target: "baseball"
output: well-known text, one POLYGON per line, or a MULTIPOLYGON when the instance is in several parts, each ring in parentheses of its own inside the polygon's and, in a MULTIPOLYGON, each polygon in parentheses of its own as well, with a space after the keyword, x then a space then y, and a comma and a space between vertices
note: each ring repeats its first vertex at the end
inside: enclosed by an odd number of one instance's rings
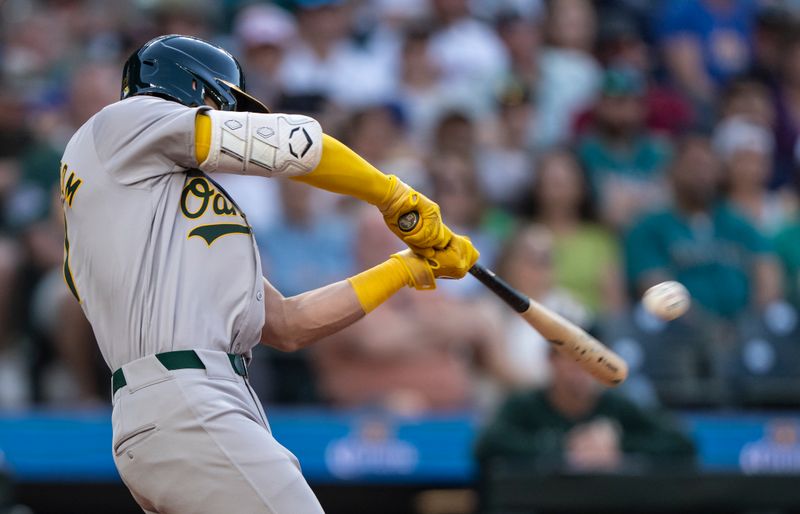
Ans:
POLYGON ((666 281, 653 286, 646 291, 643 297, 643 304, 646 310, 658 317, 664 320, 673 320, 681 316, 689 309, 690 303, 690 296, 688 291, 681 283, 674 281, 666 281))

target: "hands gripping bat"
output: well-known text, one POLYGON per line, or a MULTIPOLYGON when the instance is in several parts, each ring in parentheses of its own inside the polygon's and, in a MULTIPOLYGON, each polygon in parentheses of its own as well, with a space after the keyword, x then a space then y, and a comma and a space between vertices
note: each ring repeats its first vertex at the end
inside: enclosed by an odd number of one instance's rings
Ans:
MULTIPOLYGON (((468 272, 477 279, 518 313, 558 351, 572 358, 582 367, 600 382, 609 386, 616 386, 624 381, 628 373, 627 364, 616 354, 576 325, 549 309, 516 290, 490 270, 477 263, 468 272)), ((413 210, 400 217, 398 225, 405 231, 411 231, 419 221, 419 215, 413 210)))

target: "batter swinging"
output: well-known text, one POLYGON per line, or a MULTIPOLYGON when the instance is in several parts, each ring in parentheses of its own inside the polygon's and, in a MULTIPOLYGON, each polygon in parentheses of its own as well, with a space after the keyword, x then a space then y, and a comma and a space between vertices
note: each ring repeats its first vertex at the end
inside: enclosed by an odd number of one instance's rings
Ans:
POLYGON ((442 223, 437 205, 392 176, 385 176, 339 142, 323 133, 318 122, 306 116, 272 113, 244 91, 244 78, 238 62, 225 50, 195 38, 171 35, 153 39, 132 55, 123 71, 122 100, 103 109, 78 130, 67 146, 61 167, 61 190, 66 226, 64 274, 68 287, 82 305, 112 374, 114 459, 121 476, 140 506, 148 513, 218 514, 223 512, 305 514, 323 511, 301 474, 297 459, 273 438, 262 406, 247 382, 247 360, 258 342, 287 351, 301 348, 356 321, 404 286, 432 290, 436 277, 461 278, 479 256, 467 238, 455 235, 442 223), (344 281, 286 299, 261 276, 259 254, 245 214, 211 177, 218 172, 287 177, 372 203, 381 210, 388 226, 411 247, 390 257, 386 262, 344 281), (397 219, 410 211, 419 212, 420 221, 410 233, 401 231, 397 219))

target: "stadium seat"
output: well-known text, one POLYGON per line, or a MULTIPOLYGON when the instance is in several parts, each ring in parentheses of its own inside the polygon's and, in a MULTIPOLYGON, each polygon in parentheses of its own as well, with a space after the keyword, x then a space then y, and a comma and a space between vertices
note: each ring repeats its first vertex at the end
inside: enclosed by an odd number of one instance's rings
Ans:
MULTIPOLYGON (((712 362, 714 335, 711 330, 699 330, 694 319, 678 320, 667 323, 654 318, 638 306, 629 315, 608 321, 599 329, 602 339, 628 362, 630 369, 629 383, 640 387, 643 376, 650 382, 661 404, 669 407, 688 408, 721 406, 728 402, 723 373, 712 362)), ((632 392, 635 398, 637 391, 632 392)))
POLYGON ((798 312, 791 306, 781 303, 768 307, 763 313, 748 315, 739 322, 737 328, 737 343, 731 379, 743 406, 776 408, 800 406, 800 324, 798 324, 798 312))

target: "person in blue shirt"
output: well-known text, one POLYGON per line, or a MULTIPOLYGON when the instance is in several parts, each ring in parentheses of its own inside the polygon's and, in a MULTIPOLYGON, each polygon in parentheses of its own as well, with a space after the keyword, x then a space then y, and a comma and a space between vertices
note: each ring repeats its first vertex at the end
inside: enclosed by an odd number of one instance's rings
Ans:
POLYGON ((328 206, 324 215, 315 211, 312 196, 317 193, 292 182, 284 181, 280 185, 284 219, 263 234, 259 241, 266 241, 260 245, 263 267, 269 273, 276 288, 284 294, 290 296, 331 281, 340 280, 355 269, 352 247, 355 235, 353 228, 336 213, 332 206, 328 206))
POLYGON ((753 0, 681 0, 662 3, 664 7, 656 18, 656 35, 669 76, 688 97, 699 104, 711 104, 718 87, 733 77, 747 71, 752 59, 752 33, 757 6, 753 0))

